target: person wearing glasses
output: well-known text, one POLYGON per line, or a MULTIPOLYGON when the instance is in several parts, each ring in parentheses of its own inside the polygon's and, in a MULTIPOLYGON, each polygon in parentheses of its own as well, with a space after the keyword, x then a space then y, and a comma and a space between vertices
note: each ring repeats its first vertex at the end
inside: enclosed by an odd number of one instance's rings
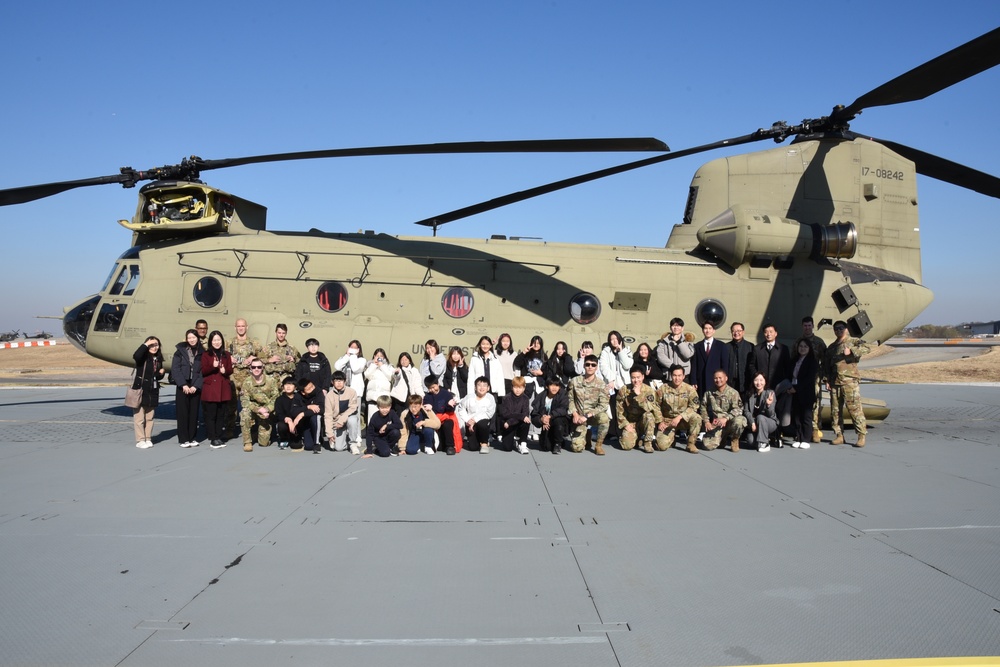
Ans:
POLYGON ((160 340, 154 336, 149 336, 137 349, 133 356, 136 368, 132 386, 133 389, 141 389, 141 401, 138 407, 133 408, 133 418, 136 447, 142 449, 152 448, 153 444, 151 440, 155 410, 158 405, 159 386, 164 376, 163 359, 160 340))
POLYGON ((277 381, 272 375, 266 374, 264 361, 258 358, 252 361, 249 366, 251 375, 243 383, 241 389, 242 410, 240 416, 240 425, 243 441, 244 452, 252 452, 255 443, 260 447, 266 447, 270 445, 272 426, 271 415, 275 401, 281 390, 277 381), (257 438, 253 437, 256 430, 257 438))
POLYGON ((610 398, 605 383, 597 374, 599 360, 597 356, 590 354, 584 358, 583 368, 584 372, 571 380, 568 394, 570 415, 570 420, 574 430, 571 446, 573 452, 582 452, 586 447, 591 426, 596 427, 596 441, 594 445, 594 454, 601 456, 605 455, 603 444, 608 432, 610 419, 608 414, 610 398))

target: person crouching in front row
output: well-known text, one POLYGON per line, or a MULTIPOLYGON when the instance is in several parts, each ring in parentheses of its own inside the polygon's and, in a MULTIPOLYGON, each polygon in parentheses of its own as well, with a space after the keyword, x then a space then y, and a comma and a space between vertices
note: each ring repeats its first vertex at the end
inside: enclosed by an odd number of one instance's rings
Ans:
POLYGON ((554 454, 560 454, 563 440, 568 431, 569 421, 569 401, 567 392, 563 390, 560 378, 551 375, 545 382, 545 391, 537 395, 533 401, 531 418, 533 424, 541 429, 539 437, 539 446, 542 451, 550 451, 554 454))
POLYGON ((447 455, 454 455, 462 449, 462 438, 459 423, 455 415, 455 406, 457 402, 452 393, 441 387, 437 376, 431 374, 424 380, 427 391, 424 397, 424 404, 429 406, 432 411, 441 423, 439 430, 441 445, 445 450, 447 455))
POLYGON ((530 423, 531 403, 530 399, 525 393, 525 381, 523 377, 518 376, 511 379, 511 388, 501 403, 498 409, 497 425, 502 449, 508 452, 515 450, 522 454, 530 454, 526 442, 530 423))
POLYGON ((300 440, 304 426, 302 421, 306 419, 305 403, 297 390, 296 380, 291 375, 282 379, 282 393, 276 398, 273 411, 274 425, 278 440, 279 449, 287 449, 291 442, 300 440))
POLYGON ((403 413, 401 420, 404 426, 406 435, 405 442, 405 454, 410 455, 415 455, 422 451, 430 455, 435 454, 435 432, 440 426, 440 422, 434 414, 429 405, 424 405, 422 397, 418 394, 412 394, 408 397, 407 408, 403 413))
POLYGON ((496 400, 490 390, 490 382, 484 375, 475 379, 475 393, 466 395, 459 403, 456 410, 457 419, 466 425, 466 432, 470 445, 478 445, 481 455, 490 453, 489 444, 493 421, 496 411, 496 400))
POLYGON ((369 417, 366 432, 366 451, 362 458, 370 458, 376 454, 380 457, 398 456, 398 444, 403 426, 398 416, 391 410, 392 400, 389 395, 381 395, 376 398, 377 411, 369 417))
POLYGON ((347 385, 345 372, 335 371, 332 375, 332 389, 326 394, 324 414, 325 431, 330 447, 335 451, 343 451, 348 448, 349 441, 351 453, 355 455, 361 455, 359 444, 361 440, 359 414, 360 399, 356 391, 347 385))

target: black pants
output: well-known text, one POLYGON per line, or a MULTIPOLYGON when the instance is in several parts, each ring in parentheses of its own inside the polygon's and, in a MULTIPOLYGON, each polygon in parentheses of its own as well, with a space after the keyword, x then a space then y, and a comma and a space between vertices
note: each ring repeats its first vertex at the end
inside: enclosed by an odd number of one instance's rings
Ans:
POLYGON ((492 428, 492 419, 483 419, 475 423, 473 429, 467 431, 467 438, 470 445, 477 445, 481 448, 484 445, 488 445, 492 428))
POLYGON ((539 446, 544 451, 549 451, 556 446, 561 448, 564 439, 568 430, 568 418, 564 417, 554 417, 550 419, 549 429, 541 431, 539 438, 539 446))
POLYGON ((228 403, 224 402, 202 401, 206 433, 207 436, 210 441, 221 440, 226 421, 228 403))
POLYGON ((515 438, 522 443, 526 441, 529 428, 529 424, 523 421, 515 422, 504 428, 502 421, 498 420, 498 432, 500 436, 503 450, 508 452, 513 450, 513 441, 515 438))
POLYGON ((197 441, 199 407, 201 402, 199 393, 185 394, 179 386, 176 391, 175 404, 176 408, 177 434, 178 442, 182 443, 197 441))

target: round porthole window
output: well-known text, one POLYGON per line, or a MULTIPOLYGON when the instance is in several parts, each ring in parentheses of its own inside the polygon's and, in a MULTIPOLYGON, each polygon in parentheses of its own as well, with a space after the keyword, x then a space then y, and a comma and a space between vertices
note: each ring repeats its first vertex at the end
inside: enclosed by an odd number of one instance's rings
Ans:
POLYGON ((218 279, 210 276, 206 276, 197 281, 193 289, 193 298, 198 305, 205 308, 212 308, 218 305, 221 301, 223 297, 223 290, 222 285, 218 279))
POLYGON ((569 304, 570 317, 578 324, 589 324, 595 322, 599 317, 601 313, 601 304, 595 295, 585 292, 581 292, 572 297, 569 304))
POLYGON ((727 315, 726 310, 722 303, 714 299, 705 299, 696 306, 695 313, 695 318, 701 328, 706 323, 710 323, 717 329, 725 323, 727 315))
POLYGON ((462 318, 470 314, 474 306, 474 298, 472 293, 469 289, 462 287, 454 287, 445 291, 441 303, 444 312, 453 318, 462 318))
POLYGON ((341 283, 335 282, 325 282, 317 289, 317 303, 321 309, 327 312, 338 312, 346 306, 348 299, 347 289, 341 283))

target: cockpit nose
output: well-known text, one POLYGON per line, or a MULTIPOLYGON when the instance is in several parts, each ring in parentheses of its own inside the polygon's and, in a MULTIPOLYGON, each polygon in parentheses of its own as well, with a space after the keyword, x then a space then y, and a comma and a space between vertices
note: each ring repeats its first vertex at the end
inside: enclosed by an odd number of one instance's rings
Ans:
POLYGON ((67 340, 84 352, 86 352, 87 335, 96 309, 100 299, 100 295, 93 295, 67 310, 63 319, 63 330, 67 340))

